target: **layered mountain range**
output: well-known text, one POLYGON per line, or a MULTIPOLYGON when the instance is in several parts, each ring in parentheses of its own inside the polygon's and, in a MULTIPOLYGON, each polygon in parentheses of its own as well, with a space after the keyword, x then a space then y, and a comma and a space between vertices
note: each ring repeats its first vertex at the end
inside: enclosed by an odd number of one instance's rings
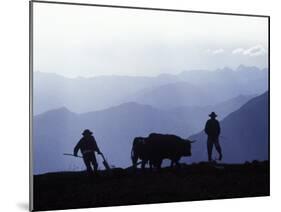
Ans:
POLYGON ((202 130, 210 112, 215 111, 219 116, 222 127, 222 134, 221 141, 224 153, 224 162, 242 163, 253 160, 266 160, 268 156, 268 115, 267 70, 241 66, 236 70, 224 69, 213 71, 190 71, 175 75, 162 75, 155 77, 134 77, 110 76, 91 78, 79 78, 71 79, 52 74, 35 73, 34 80, 34 105, 35 115, 33 121, 34 126, 33 137, 34 165, 33 169, 35 174, 48 172, 76 170, 85 169, 82 161, 77 158, 67 157, 63 153, 71 153, 75 145, 81 137, 82 131, 87 128, 92 130, 99 146, 111 165, 118 167, 126 167, 131 165, 130 153, 134 137, 141 136, 147 136, 152 132, 167 134, 175 134, 185 138, 190 138, 198 141, 192 145, 192 158, 182 158, 184 162, 197 162, 206 160, 206 138, 202 130))
POLYGON ((204 70, 184 71, 179 74, 175 75, 164 74, 154 77, 122 76, 103 76, 88 78, 68 78, 55 74, 39 72, 34 72, 34 114, 36 115, 49 110, 62 107, 66 107, 71 111, 81 113, 104 109, 124 103, 131 102, 146 104, 163 109, 169 109, 182 106, 201 106, 214 105, 241 95, 255 95, 260 94, 266 91, 268 87, 268 73, 267 69, 260 69, 253 67, 240 66, 234 70, 227 68, 212 71, 208 70, 204 70))

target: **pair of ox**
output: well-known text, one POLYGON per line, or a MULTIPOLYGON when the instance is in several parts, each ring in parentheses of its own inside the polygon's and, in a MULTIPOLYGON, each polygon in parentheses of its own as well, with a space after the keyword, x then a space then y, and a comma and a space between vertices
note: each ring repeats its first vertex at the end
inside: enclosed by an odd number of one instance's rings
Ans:
POLYGON ((138 164, 138 160, 141 160, 141 166, 143 170, 148 162, 151 167, 161 168, 162 161, 165 159, 171 159, 171 168, 175 165, 179 166, 179 161, 182 157, 186 157, 191 156, 191 144, 195 142, 190 140, 181 138, 175 135, 169 135, 152 133, 147 137, 137 137, 134 139, 131 154, 132 163, 134 168, 136 168, 138 164))

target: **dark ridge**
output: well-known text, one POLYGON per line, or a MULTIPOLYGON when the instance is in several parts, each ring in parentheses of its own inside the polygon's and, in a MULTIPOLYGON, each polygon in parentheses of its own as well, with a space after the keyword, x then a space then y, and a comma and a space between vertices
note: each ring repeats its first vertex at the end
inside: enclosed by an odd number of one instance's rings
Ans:
POLYGON ((89 176, 84 172, 69 172, 51 173, 34 176, 34 210, 52 210, 110 206, 141 204, 172 202, 202 200, 264 196, 269 196, 269 164, 267 161, 261 162, 255 161, 251 163, 240 164, 216 164, 212 165, 205 163, 187 165, 181 164, 181 168, 164 168, 160 170, 139 170, 115 168, 110 171, 99 171, 98 176, 89 176))

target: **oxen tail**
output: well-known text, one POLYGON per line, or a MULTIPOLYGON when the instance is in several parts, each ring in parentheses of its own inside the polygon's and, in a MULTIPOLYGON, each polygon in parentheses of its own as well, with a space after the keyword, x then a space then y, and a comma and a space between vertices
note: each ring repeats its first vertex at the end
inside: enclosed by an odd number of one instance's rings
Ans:
POLYGON ((136 158, 135 151, 134 147, 133 145, 131 152, 131 158, 133 166, 136 166, 137 160, 137 156, 136 158))
POLYGON ((131 158, 133 161, 134 155, 134 148, 132 148, 131 151, 131 158))
POLYGON ((140 157, 140 152, 142 148, 141 148, 143 144, 144 140, 144 138, 140 137, 136 137, 133 142, 131 153, 131 157, 133 165, 135 168, 137 165, 138 159, 142 159, 140 157))

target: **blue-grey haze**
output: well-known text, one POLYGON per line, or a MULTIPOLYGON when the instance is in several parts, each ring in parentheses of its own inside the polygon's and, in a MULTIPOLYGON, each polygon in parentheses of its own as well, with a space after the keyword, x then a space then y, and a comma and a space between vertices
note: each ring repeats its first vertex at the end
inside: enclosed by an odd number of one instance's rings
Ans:
POLYGON ((195 70, 185 71, 175 75, 167 74, 162 74, 155 77, 110 76, 104 76, 88 78, 67 78, 54 74, 34 72, 34 112, 36 115, 43 112, 63 106, 74 112, 81 113, 104 109, 131 101, 143 104, 147 104, 158 108, 167 109, 182 106, 200 106, 213 105, 235 97, 241 94, 246 95, 252 95, 259 94, 267 90, 268 84, 268 73, 267 69, 259 69, 254 67, 240 66, 234 70, 228 68, 218 69, 214 71, 204 70, 195 70))
MULTIPOLYGON (((34 132, 33 136, 34 170, 35 174, 47 172, 85 169, 80 159, 63 156, 64 152, 72 152, 73 148, 80 138, 83 130, 87 128, 92 130, 100 148, 106 156, 110 164, 120 167, 126 167, 131 164, 130 153, 133 139, 137 136, 147 136, 152 132, 175 134, 186 138, 201 131, 211 111, 216 111, 222 121, 222 135, 229 140, 222 144, 226 152, 225 162, 243 162, 247 160, 263 160, 267 158, 267 137, 268 133, 267 124, 267 94, 262 94, 268 90, 267 69, 261 70, 254 67, 240 66, 238 70, 225 69, 213 71, 189 71, 174 75, 162 75, 155 77, 144 77, 110 76, 90 78, 81 78, 71 79, 52 74, 40 73, 35 73, 34 84, 34 108, 46 111, 34 116, 34 132), (229 150, 233 147, 244 154, 232 155, 229 150), (248 148, 254 148, 250 152, 248 148)), ((202 134, 195 136, 198 141, 193 146, 193 154, 191 158, 182 160, 186 162, 206 160, 205 150, 206 139, 202 134)))
POLYGON ((129 166, 132 141, 136 136, 147 136, 152 132, 176 134, 184 138, 192 136, 198 140, 193 146, 192 157, 182 161, 189 162, 206 160, 205 136, 201 132, 210 111, 216 111, 222 124, 222 132, 226 139, 222 144, 225 155, 225 162, 243 162, 247 160, 267 160, 268 128, 267 116, 268 64, 268 19, 260 17, 231 16, 191 13, 181 13, 146 10, 129 10, 117 8, 87 7, 53 4, 42 4, 34 2, 33 53, 34 80, 33 84, 34 99, 33 160, 35 174, 47 172, 85 169, 81 159, 63 156, 64 152, 72 152, 84 129, 88 128, 92 130, 100 147, 112 165, 123 167, 129 166))

